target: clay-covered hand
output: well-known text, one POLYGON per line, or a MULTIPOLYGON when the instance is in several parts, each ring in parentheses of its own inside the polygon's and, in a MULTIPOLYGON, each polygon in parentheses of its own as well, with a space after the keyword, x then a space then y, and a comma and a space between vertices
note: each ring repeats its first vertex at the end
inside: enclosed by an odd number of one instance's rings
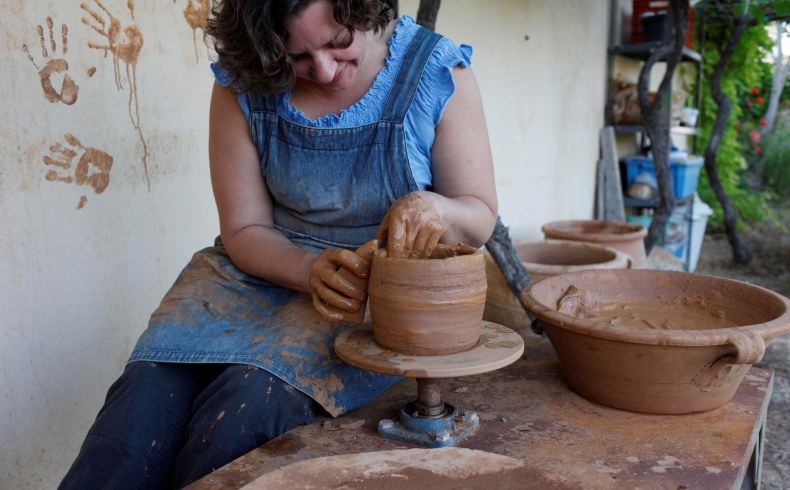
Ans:
POLYGON ((376 238, 382 241, 386 240, 388 257, 399 258, 427 258, 431 256, 439 241, 446 231, 446 227, 442 221, 437 203, 430 192, 413 192, 394 202, 381 224, 377 232, 376 238))
POLYGON ((345 322, 360 323, 364 317, 367 295, 367 287, 369 272, 369 266, 373 253, 378 247, 378 240, 373 239, 354 252, 343 249, 330 248, 321 253, 311 267, 309 284, 314 306, 324 319, 331 322, 345 322))

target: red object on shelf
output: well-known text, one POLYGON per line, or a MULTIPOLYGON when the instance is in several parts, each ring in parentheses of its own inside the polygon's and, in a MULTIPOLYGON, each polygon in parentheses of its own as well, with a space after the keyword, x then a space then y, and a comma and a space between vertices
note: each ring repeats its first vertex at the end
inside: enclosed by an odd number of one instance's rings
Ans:
MULTIPOLYGON (((644 30, 641 21, 641 17, 646 13, 669 12, 669 0, 633 0, 632 18, 631 43, 637 44, 646 42, 644 30)), ((688 48, 693 49, 694 37, 694 11, 690 6, 688 17, 689 21, 689 25, 685 43, 688 48)))

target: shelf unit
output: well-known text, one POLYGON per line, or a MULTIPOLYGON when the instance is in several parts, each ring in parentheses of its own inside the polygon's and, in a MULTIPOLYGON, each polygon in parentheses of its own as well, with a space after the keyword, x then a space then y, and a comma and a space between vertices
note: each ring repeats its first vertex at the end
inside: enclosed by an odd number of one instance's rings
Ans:
MULTIPOLYGON (((662 46, 661 40, 632 44, 618 44, 610 45, 608 52, 608 68, 606 120, 608 125, 612 125, 617 133, 630 133, 634 134, 638 133, 645 134, 645 126, 637 125, 614 125, 611 111, 613 106, 614 94, 612 90, 614 63, 614 58, 618 56, 642 62, 646 61, 654 51, 662 46)), ((680 63, 694 63, 697 67, 697 87, 702 85, 702 53, 683 46, 680 63)), ((670 125, 670 133, 680 135, 695 136, 699 133, 697 127, 670 125)), ((697 109, 701 109, 701 92, 697 90, 694 105, 697 109)), ((697 138, 694 137, 692 153, 697 153, 697 138)), ((613 30, 610 34, 610 43, 614 42, 615 34, 613 30)))
MULTIPOLYGON (((662 41, 655 41, 627 44, 620 43, 617 37, 617 19, 619 0, 612 0, 610 7, 610 21, 609 46, 607 55, 607 90, 605 114, 606 124, 613 127, 616 134, 631 134, 641 136, 640 147, 645 148, 647 135, 646 129, 643 125, 623 124, 614 124, 613 110, 614 102, 614 92, 613 88, 615 64, 617 57, 621 57, 642 62, 647 61, 654 51, 662 46, 662 41)), ((676 209, 685 205, 684 215, 686 227, 685 238, 685 269, 690 270, 692 252, 691 248, 694 216, 694 197, 676 200, 676 209)), ((702 83, 702 63, 703 57, 701 53, 684 46, 681 57, 681 63, 692 63, 696 65, 697 71, 696 83, 699 88, 702 83)), ((691 154, 698 154, 698 127, 683 126, 668 124, 670 134, 692 137, 691 154)), ((624 206, 643 210, 657 208, 659 204, 659 199, 644 200, 632 198, 626 195, 625 181, 621 187, 624 206)), ((697 89, 694 104, 699 112, 701 106, 701 91, 697 89)))

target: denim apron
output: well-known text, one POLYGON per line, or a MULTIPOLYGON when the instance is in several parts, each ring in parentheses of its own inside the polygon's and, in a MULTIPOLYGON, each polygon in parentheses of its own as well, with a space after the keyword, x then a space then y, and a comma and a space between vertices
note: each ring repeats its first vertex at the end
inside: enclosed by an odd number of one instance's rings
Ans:
MULTIPOLYGON (((402 378, 365 371, 342 362, 333 351, 333 340, 346 325, 337 326, 324 321, 312 306, 312 297, 243 273, 233 265, 220 241, 195 254, 157 308, 129 360, 187 363, 234 363, 255 365, 275 375, 319 402, 333 417, 366 404, 397 383, 402 378)), ((420 27, 414 35, 377 123, 349 128, 311 128, 293 123, 279 116, 276 107, 284 99, 250 94, 250 124, 252 138, 261 156, 261 171, 272 197, 275 227, 303 249, 319 252, 327 247, 357 248, 372 238, 393 201, 417 189, 407 157, 403 123, 411 104, 427 60, 441 36, 420 27)))

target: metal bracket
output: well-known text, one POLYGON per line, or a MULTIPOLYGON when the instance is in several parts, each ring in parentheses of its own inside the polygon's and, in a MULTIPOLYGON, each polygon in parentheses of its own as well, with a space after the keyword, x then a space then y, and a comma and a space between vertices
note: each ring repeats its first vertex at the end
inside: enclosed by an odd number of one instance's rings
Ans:
POLYGON ((432 448, 455 446, 478 429, 480 420, 478 415, 472 411, 465 411, 461 416, 456 408, 449 404, 444 404, 445 409, 443 414, 435 417, 416 416, 418 411, 413 402, 403 407, 400 411, 400 421, 384 419, 379 422, 378 429, 379 434, 383 437, 432 448))

